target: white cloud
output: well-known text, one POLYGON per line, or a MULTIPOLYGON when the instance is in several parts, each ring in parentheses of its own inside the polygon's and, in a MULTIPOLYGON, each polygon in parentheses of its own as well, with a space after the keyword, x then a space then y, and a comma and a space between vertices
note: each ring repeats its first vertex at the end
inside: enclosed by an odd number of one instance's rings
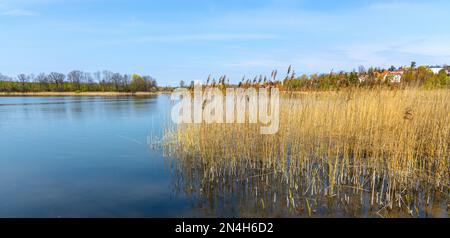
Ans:
POLYGON ((289 64, 286 62, 281 61, 266 59, 255 59, 251 60, 245 60, 238 62, 230 63, 226 63, 225 66, 234 67, 257 67, 255 68, 262 67, 271 67, 275 68, 282 67, 287 67, 285 66, 289 64))
POLYGON ((130 38, 118 38, 111 40, 102 40, 98 42, 104 45, 122 45, 135 44, 158 43, 177 43, 190 42, 188 43, 197 42, 204 42, 227 41, 247 41, 270 40, 274 40, 279 36, 267 34, 252 34, 230 33, 222 33, 218 34, 214 33, 200 33, 198 34, 185 34, 163 35, 158 35, 138 36, 130 38))
POLYGON ((425 56, 448 57, 450 57, 450 39, 442 37, 443 38, 437 39, 425 39, 421 41, 417 42, 413 44, 407 44, 398 48, 398 51, 411 54, 416 54, 425 56))
POLYGON ((35 11, 35 9, 43 4, 48 4, 53 3, 58 1, 56 0, 0 0, 0 15, 6 16, 19 17, 35 16, 39 14, 35 11), (29 10, 32 9, 34 10, 29 10))
POLYGON ((247 40, 266 40, 275 39, 278 37, 274 35, 262 34, 251 34, 229 33, 230 34, 225 33, 221 34, 210 33, 200 34, 178 35, 162 35, 148 36, 140 37, 133 40, 141 43, 158 41, 171 42, 194 41, 224 41, 247 40))
POLYGON ((12 16, 16 17, 23 16, 34 16, 38 14, 36 12, 20 9, 14 9, 10 10, 7 10, 0 12, 1 15, 8 16, 12 16))

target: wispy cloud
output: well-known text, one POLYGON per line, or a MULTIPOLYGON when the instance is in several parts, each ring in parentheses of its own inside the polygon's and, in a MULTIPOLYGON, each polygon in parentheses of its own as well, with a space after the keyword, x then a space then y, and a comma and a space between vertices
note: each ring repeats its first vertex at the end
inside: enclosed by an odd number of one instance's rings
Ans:
POLYGON ((272 68, 284 67, 288 65, 288 63, 284 61, 280 61, 269 59, 254 59, 250 60, 245 60, 237 62, 223 64, 226 66, 233 67, 242 67, 249 68, 256 67, 254 68, 263 67, 274 67, 272 68))
POLYGON ((39 5, 53 2, 53 0, 0 0, 0 15, 4 16, 17 17, 27 17, 34 16, 38 15, 37 11, 33 10, 39 5))
POLYGON ((190 34, 156 35, 150 35, 120 38, 101 40, 97 43, 104 45, 122 45, 137 44, 160 43, 184 43, 207 42, 212 42, 249 41, 257 41, 274 40, 278 38, 278 35, 264 34, 258 34, 224 33, 201 33, 197 34, 190 34))
POLYGON ((0 12, 0 14, 6 16, 19 17, 32 16, 36 16, 37 14, 37 13, 32 11, 21 9, 13 9, 9 10, 5 10, 0 12))
POLYGON ((149 36, 139 37, 132 40, 134 41, 143 43, 148 42, 160 41, 165 42, 172 42, 193 41, 234 41, 257 40, 265 40, 276 39, 277 37, 276 35, 260 34, 248 34, 232 33, 228 34, 226 33, 222 34, 210 33, 203 34, 199 34, 177 35, 163 35, 149 36))
POLYGON ((434 38, 425 39, 416 43, 412 44, 407 44, 397 49, 401 52, 412 54, 416 54, 425 56, 448 57, 450 57, 450 45, 447 43, 450 41, 450 37, 441 37, 438 39, 432 39, 434 38))

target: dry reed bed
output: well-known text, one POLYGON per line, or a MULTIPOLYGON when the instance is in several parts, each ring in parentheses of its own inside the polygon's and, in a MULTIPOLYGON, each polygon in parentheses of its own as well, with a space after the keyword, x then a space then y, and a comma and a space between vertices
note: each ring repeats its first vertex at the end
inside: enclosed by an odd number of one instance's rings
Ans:
POLYGON ((426 212, 429 206, 446 205, 448 210, 450 178, 450 90, 435 90, 431 91, 412 89, 395 91, 359 89, 333 92, 284 93, 280 101, 280 129, 276 135, 261 135, 257 124, 188 124, 167 128, 163 145, 167 156, 175 159, 173 165, 187 187, 210 197, 227 192, 237 193, 238 189, 244 189, 241 199, 251 193, 258 209, 279 206, 274 203, 283 203, 283 209, 302 210, 310 215, 316 209, 320 209, 320 201, 335 198, 348 208, 357 203, 361 208, 368 207, 381 216, 395 211, 415 215, 426 212))

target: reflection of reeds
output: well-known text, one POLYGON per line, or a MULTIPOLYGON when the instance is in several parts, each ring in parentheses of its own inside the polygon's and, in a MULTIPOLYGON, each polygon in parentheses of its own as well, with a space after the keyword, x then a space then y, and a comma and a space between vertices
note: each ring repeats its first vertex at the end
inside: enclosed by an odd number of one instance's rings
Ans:
POLYGON ((164 144, 166 155, 174 159, 172 164, 188 190, 202 194, 208 198, 210 203, 229 194, 239 204, 259 215, 292 214, 325 214, 333 210, 336 202, 340 210, 335 215, 369 216, 374 215, 429 215, 448 216, 450 176, 450 90, 427 91, 415 89, 397 91, 357 89, 352 91, 305 93, 285 93, 280 100, 280 129, 276 135, 261 135, 257 124, 185 124, 166 131, 164 144), (251 199, 253 206, 242 200, 251 199))

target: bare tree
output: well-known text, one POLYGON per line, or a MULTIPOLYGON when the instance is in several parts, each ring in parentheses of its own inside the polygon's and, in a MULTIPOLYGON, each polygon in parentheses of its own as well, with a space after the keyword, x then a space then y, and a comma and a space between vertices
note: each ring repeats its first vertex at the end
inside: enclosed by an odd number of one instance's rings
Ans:
POLYGON ((48 77, 50 82, 55 84, 57 89, 57 90, 61 90, 64 83, 65 77, 65 75, 61 73, 53 72, 48 75, 48 77))
POLYGON ((104 90, 108 90, 108 87, 111 83, 112 85, 112 78, 113 72, 105 70, 102 73, 102 78, 100 83, 103 89, 104 90))
POLYGON ((89 84, 93 84, 94 82, 94 78, 91 73, 87 73, 87 71, 84 75, 83 80, 83 82, 89 84))
POLYGON ((77 90, 80 90, 82 81, 83 81, 84 75, 83 71, 75 70, 68 73, 67 78, 70 83, 74 84, 77 90))
POLYGON ((123 80, 123 76, 119 73, 113 73, 111 76, 111 80, 113 84, 116 91, 119 91, 121 87, 123 80))
POLYGON ((106 83, 110 83, 112 82, 112 78, 113 72, 106 70, 105 69, 102 73, 102 81, 104 81, 106 83))
POLYGON ((22 91, 26 91, 27 90, 26 88, 26 84, 29 80, 29 76, 24 74, 19 74, 17 77, 18 80, 21 84, 21 89, 22 91))
POLYGON ((18 81, 24 84, 24 83, 28 82, 29 78, 27 75, 23 74, 19 74, 17 77, 18 81))
POLYGON ((123 85, 126 90, 129 90, 129 88, 131 80, 131 75, 125 74, 123 76, 123 85))
POLYGON ((153 77, 149 76, 143 76, 143 78, 146 84, 147 90, 149 90, 157 86, 156 84, 156 80, 153 77))
POLYGON ((367 71, 366 70, 364 66, 362 65, 361 64, 358 68, 358 71, 359 75, 363 75, 366 74, 367 71))
POLYGON ((48 84, 50 83, 49 80, 48 76, 44 73, 40 73, 34 78, 34 82, 38 83, 40 88, 40 91, 48 91, 49 89, 48 84))
POLYGON ((93 78, 98 84, 101 80, 101 72, 97 71, 98 72, 94 72, 93 74, 93 78))
POLYGON ((35 82, 40 83, 47 83, 47 84, 49 83, 47 75, 45 73, 41 73, 37 75, 34 79, 35 82))

